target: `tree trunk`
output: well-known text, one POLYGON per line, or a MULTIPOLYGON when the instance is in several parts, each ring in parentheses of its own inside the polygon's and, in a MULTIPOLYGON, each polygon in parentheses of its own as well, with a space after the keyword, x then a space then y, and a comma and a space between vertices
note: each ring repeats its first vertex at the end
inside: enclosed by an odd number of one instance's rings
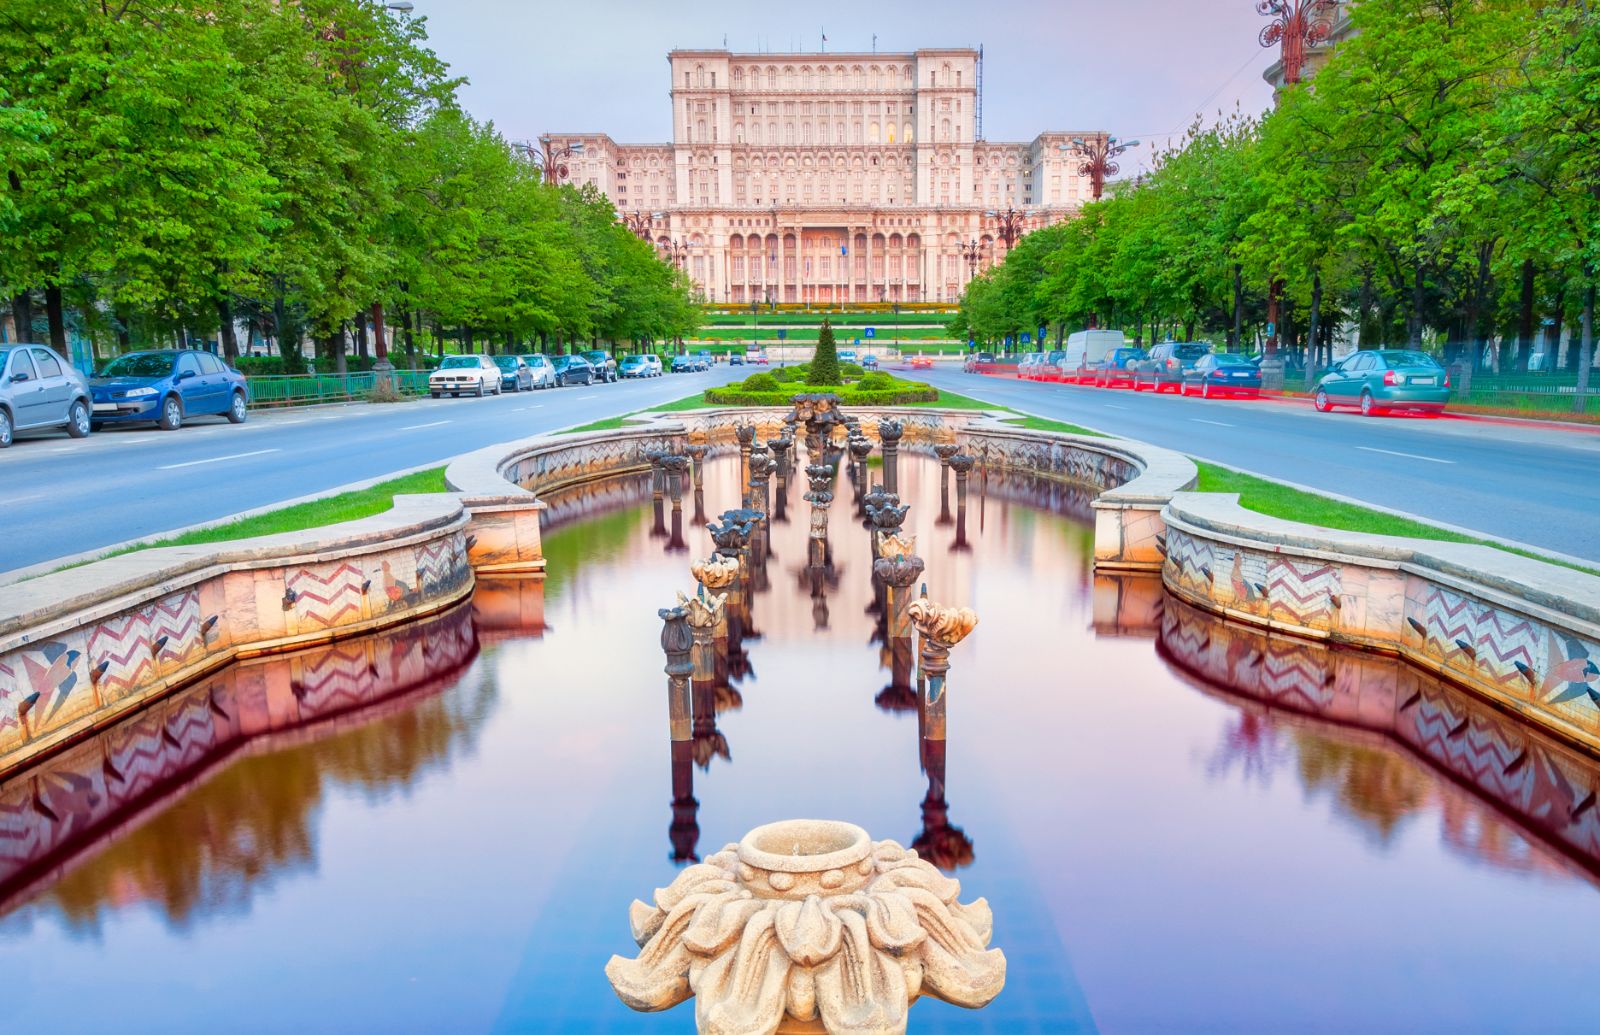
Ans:
POLYGON ((1584 413, 1586 405, 1586 399, 1594 353, 1594 314, 1596 294, 1596 277, 1600 271, 1592 267, 1586 271, 1586 281, 1581 321, 1581 341, 1579 353, 1576 388, 1573 408, 1575 413, 1584 413))
POLYGON ((1236 352, 1240 350, 1242 341, 1243 297, 1242 265, 1236 262, 1233 267, 1233 314, 1232 325, 1228 338, 1228 348, 1230 352, 1236 352))
POLYGON ((463 353, 471 354, 475 352, 475 348, 472 335, 472 329, 468 326, 463 326, 461 330, 462 349, 463 353))
POLYGON ((1422 266, 1419 264, 1415 272, 1412 289, 1412 300, 1411 309, 1407 317, 1409 348, 1420 349, 1422 345, 1423 315, 1423 308, 1425 293, 1425 279, 1422 266))
POLYGON ((1189 319, 1184 322, 1184 341, 1194 341, 1194 336, 1195 320, 1189 319))
POLYGON ((64 356, 68 355, 61 288, 57 285, 48 285, 45 290, 46 311, 49 337, 49 344, 59 353, 64 356))
MULTIPOLYGON (((403 309, 398 310, 402 332, 402 337, 409 367, 415 369, 416 364, 415 359, 416 353, 410 311, 403 309)), ((420 328, 420 315, 419 317, 419 330, 420 328)))
POLYGON ((1516 370, 1527 371, 1533 346, 1535 290, 1535 268, 1532 258, 1524 260, 1521 273, 1521 291, 1518 327, 1518 349, 1516 363, 1516 370))
POLYGON ((374 302, 370 311, 373 333, 374 359, 379 364, 386 364, 388 360, 388 342, 385 328, 383 308, 381 302, 374 302))
POLYGON ((342 377, 348 374, 348 366, 346 354, 346 323, 342 320, 333 330, 330 335, 329 343, 335 363, 335 370, 342 377))
POLYGON ((239 354, 237 338, 232 311, 226 296, 219 295, 215 302, 219 321, 219 336, 227 363, 233 366, 237 362, 239 354))
POLYGON ((31 293, 25 290, 13 297, 12 302, 13 319, 17 341, 25 343, 34 343, 33 324, 33 309, 31 293))
POLYGON ((366 360, 369 354, 366 324, 364 317, 358 315, 354 325, 354 333, 355 353, 358 358, 366 360))
POLYGON ((1322 304, 1323 288, 1319 270, 1313 269, 1311 304, 1308 324, 1306 358, 1304 373, 1307 382, 1312 383, 1317 365, 1317 352, 1319 340, 1320 320, 1320 309, 1322 304))

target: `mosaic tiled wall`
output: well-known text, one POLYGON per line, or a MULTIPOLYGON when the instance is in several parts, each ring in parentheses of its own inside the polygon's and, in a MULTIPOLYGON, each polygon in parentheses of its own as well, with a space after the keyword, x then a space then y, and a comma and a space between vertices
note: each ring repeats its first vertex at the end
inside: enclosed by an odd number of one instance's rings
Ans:
POLYGON ((386 633, 283 657, 234 665, 103 730, 0 785, 0 903, 24 891, 28 881, 115 832, 164 795, 178 793, 216 761, 253 738, 353 715, 368 716, 371 708, 436 687, 474 656, 477 646, 470 607, 462 605, 432 619, 386 633))
MULTIPOLYGON (((1504 810, 1522 826, 1600 874, 1600 762, 1521 722, 1393 656, 1330 649, 1320 644, 1226 622, 1174 600, 1163 609, 1159 640, 1166 656, 1220 693, 1239 694, 1274 707, 1380 733, 1403 745, 1504 810)), ((1488 831, 1446 830, 1446 837, 1478 840, 1467 846, 1478 856, 1503 856, 1514 849, 1488 831)), ((1500 858, 1513 866, 1516 858, 1500 858)))
POLYGON ((410 541, 323 562, 276 564, 199 574, 197 582, 121 611, 0 652, 0 773, 116 717, 154 696, 231 660, 238 652, 280 649, 392 623, 444 606, 466 594, 473 584, 462 521, 410 541))
POLYGON ((1419 570, 1402 570, 1398 565, 1294 556, 1282 548, 1241 546, 1193 529, 1173 526, 1166 531, 1164 581, 1180 597, 1246 620, 1335 641, 1396 652, 1572 738, 1600 748, 1600 644, 1577 628, 1524 613, 1487 591, 1477 595, 1419 570))

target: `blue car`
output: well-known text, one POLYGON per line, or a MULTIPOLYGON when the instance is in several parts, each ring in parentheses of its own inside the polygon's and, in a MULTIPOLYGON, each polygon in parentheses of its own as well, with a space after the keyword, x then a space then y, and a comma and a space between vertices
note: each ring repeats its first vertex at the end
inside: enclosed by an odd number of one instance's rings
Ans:
POLYGON ((193 349, 134 352, 115 358, 89 380, 92 402, 92 426, 97 428, 105 424, 150 421, 163 430, 177 430, 188 417, 211 414, 226 416, 231 423, 243 423, 247 415, 248 389, 245 377, 208 352, 193 349))

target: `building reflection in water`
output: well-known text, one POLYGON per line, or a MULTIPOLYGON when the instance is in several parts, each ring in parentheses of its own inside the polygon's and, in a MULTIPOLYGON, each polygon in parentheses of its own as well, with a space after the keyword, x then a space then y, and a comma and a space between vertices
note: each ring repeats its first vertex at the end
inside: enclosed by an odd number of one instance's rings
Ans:
POLYGON ((1557 859, 1563 857, 1600 883, 1600 761, 1395 658, 1340 650, 1222 620, 1168 596, 1159 609, 1149 605, 1150 590, 1102 588, 1097 578, 1096 599, 1119 600, 1118 634, 1146 625, 1156 632, 1161 655, 1205 693, 1225 698, 1238 708, 1208 764, 1212 774, 1266 782, 1290 772, 1310 796, 1329 799, 1337 813, 1355 822, 1379 845, 1392 844, 1400 828, 1432 812, 1439 816, 1442 842, 1467 857, 1505 870, 1554 874, 1568 871, 1557 859), (1448 779, 1440 781, 1416 766, 1406 752, 1448 779))

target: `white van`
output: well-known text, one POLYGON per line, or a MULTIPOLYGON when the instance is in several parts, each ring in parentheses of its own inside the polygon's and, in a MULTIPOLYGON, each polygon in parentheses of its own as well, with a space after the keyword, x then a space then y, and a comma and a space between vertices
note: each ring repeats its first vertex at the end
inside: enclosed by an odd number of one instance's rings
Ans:
POLYGON ((1064 380, 1080 383, 1095 377, 1099 365, 1105 357, 1116 349, 1124 347, 1126 342, 1122 331, 1097 329, 1076 332, 1068 336, 1059 368, 1064 380))

